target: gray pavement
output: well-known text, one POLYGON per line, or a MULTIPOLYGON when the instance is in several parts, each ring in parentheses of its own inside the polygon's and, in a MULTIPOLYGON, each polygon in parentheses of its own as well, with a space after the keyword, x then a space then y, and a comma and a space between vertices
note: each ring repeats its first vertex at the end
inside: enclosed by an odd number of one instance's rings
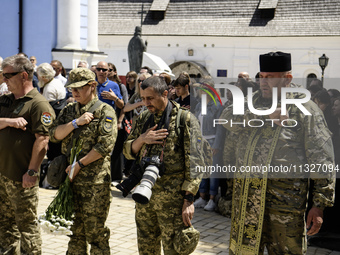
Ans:
MULTIPOLYGON (((111 254, 123 255, 138 254, 136 230, 134 218, 135 214, 134 209, 135 206, 130 194, 127 198, 122 198, 120 193, 117 189, 113 188, 112 193, 113 196, 107 224, 111 231, 110 244, 111 250, 111 254)), ((231 222, 229 218, 224 217, 217 213, 204 211, 203 209, 196 209, 193 221, 194 227, 200 231, 201 237, 198 246, 193 254, 216 255, 228 254, 229 236, 231 222)), ((69 238, 66 236, 54 235, 48 234, 42 231, 42 237, 43 245, 42 247, 43 255, 53 254, 58 255, 65 254, 67 249, 67 245, 69 238)), ((40 197, 38 209, 39 214, 44 212, 56 194, 56 190, 52 190, 40 188, 40 197)), ((307 255, 340 255, 340 252, 333 252, 329 250, 312 247, 308 247, 307 255)))

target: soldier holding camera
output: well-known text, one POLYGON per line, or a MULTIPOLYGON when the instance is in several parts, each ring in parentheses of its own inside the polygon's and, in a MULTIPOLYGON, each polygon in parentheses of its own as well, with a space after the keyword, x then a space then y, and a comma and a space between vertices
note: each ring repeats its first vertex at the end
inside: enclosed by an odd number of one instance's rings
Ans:
POLYGON ((190 113, 185 115, 185 121, 180 133, 176 132, 176 122, 178 113, 183 111, 179 111, 180 107, 176 102, 167 99, 168 88, 163 79, 154 76, 147 79, 141 84, 141 97, 148 110, 143 112, 136 121, 135 126, 124 145, 124 155, 129 159, 136 159, 135 163, 131 170, 131 175, 127 181, 120 184, 117 188, 121 189, 125 195, 141 180, 141 184, 135 189, 133 197, 136 202, 136 219, 139 254, 161 254, 161 242, 162 240, 164 254, 178 254, 173 241, 176 233, 187 226, 191 226, 191 222, 194 213, 193 194, 197 193, 201 178, 190 174, 190 139, 195 139, 193 135, 200 139, 201 135, 198 122, 195 118, 190 118, 190 113))

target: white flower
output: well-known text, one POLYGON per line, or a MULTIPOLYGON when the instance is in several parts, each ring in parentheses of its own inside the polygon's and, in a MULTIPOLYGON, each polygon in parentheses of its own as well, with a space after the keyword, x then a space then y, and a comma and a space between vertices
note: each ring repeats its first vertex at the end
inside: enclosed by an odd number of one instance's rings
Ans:
POLYGON ((65 225, 69 226, 73 225, 73 221, 66 221, 66 224, 65 225))
POLYGON ((44 213, 45 214, 40 214, 38 218, 38 220, 45 220, 46 214, 44 213))

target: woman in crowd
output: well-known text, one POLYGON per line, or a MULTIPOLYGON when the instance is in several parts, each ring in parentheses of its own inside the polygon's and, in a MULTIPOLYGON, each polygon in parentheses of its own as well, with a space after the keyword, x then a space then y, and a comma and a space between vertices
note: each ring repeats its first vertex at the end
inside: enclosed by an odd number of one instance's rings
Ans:
MULTIPOLYGON (((42 63, 37 67, 38 85, 40 87, 40 91, 44 97, 48 100, 55 112, 56 116, 58 116, 60 112, 66 105, 66 91, 64 86, 61 81, 55 78, 55 71, 52 66, 48 63, 42 63)), ((61 154, 61 145, 50 142, 49 143, 47 154, 48 161, 52 161, 53 159, 61 154)), ((49 188, 50 186, 48 182, 46 176, 42 182, 42 186, 45 188, 49 188)))
POLYGON ((1 66, 1 56, 0 58, 0 96, 6 94, 11 93, 8 90, 8 88, 5 82, 2 81, 4 81, 3 72, 1 66))
POLYGON ((55 77, 55 72, 52 66, 48 63, 42 63, 37 67, 38 83, 39 86, 43 96, 50 102, 58 100, 62 100, 65 99, 66 95, 66 91, 61 81, 57 79, 53 78, 55 77))
POLYGON ((66 170, 72 183, 73 199, 75 214, 75 218, 71 230, 73 233, 68 244, 68 254, 87 254, 88 245, 90 245, 90 254, 110 254, 109 240, 110 236, 110 230, 105 224, 109 212, 111 195, 110 188, 111 179, 110 174, 110 154, 115 144, 117 133, 117 121, 114 109, 109 105, 100 101, 96 93, 97 82, 95 80, 95 74, 87 68, 76 68, 70 72, 68 81, 66 87, 71 89, 76 102, 68 104, 61 112, 57 119, 52 125, 49 132, 51 141, 56 142, 62 142, 62 151, 70 162, 70 152, 72 147, 74 137, 78 136, 77 140, 82 142, 81 150, 76 159, 76 163, 68 166, 66 170))
POLYGON ((135 89, 138 85, 138 76, 136 72, 135 71, 131 71, 126 74, 126 85, 129 96, 128 98, 130 99, 135 92, 135 89))
POLYGON ((336 89, 329 89, 328 92, 330 96, 332 99, 335 98, 340 97, 340 91, 336 89))
POLYGON ((124 112, 126 113, 131 111, 133 110, 132 124, 134 125, 135 121, 135 120, 146 108, 144 105, 140 96, 140 87, 143 81, 148 78, 152 76, 151 75, 147 73, 142 73, 141 75, 140 73, 138 80, 138 84, 135 88, 135 92, 128 102, 124 108, 124 112))
POLYGON ((116 82, 118 85, 122 84, 121 80, 118 75, 117 72, 116 66, 112 63, 109 62, 108 65, 109 69, 108 72, 108 76, 107 76, 109 80, 116 82))

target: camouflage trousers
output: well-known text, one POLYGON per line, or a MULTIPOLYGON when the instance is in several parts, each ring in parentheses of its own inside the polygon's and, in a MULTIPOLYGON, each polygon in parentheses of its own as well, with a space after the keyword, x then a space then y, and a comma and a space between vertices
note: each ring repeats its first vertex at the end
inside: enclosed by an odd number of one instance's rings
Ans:
MULTIPOLYGON (((176 230, 183 229, 184 225, 182 218, 183 195, 180 192, 180 182, 176 185, 179 180, 173 179, 173 184, 175 184, 172 188, 166 185, 156 185, 159 187, 154 187, 152 196, 149 203, 145 205, 136 203, 136 210, 135 219, 137 227, 138 247, 140 255, 161 255, 161 243, 162 243, 164 255, 171 255, 178 254, 175 250, 173 244, 173 240, 176 230), (159 186, 168 187, 162 190, 159 186)), ((163 180, 168 177, 162 176, 163 180)))
POLYGON ((75 185, 72 187, 73 191, 75 212, 75 218, 74 223, 71 229, 73 233, 68 244, 68 255, 81 255, 88 254, 88 245, 90 245, 90 255, 109 255, 110 253, 109 241, 110 235, 110 229, 105 224, 109 212, 111 199, 110 184, 100 184, 98 185, 75 185))
POLYGON ((39 187, 37 186, 30 188, 23 188, 21 182, 12 181, 0 174, 0 210, 1 214, 0 221, 0 254, 13 255, 34 255, 41 254, 41 246, 42 242, 40 233, 40 229, 36 221, 37 217, 38 193, 39 187))
POLYGON ((306 254, 307 248, 307 244, 305 227, 304 214, 294 213, 284 213, 284 214, 272 212, 267 209, 265 214, 261 239, 261 243, 260 254, 263 254, 264 246, 267 248, 269 255, 275 255, 279 254, 290 255, 299 255, 306 254))

